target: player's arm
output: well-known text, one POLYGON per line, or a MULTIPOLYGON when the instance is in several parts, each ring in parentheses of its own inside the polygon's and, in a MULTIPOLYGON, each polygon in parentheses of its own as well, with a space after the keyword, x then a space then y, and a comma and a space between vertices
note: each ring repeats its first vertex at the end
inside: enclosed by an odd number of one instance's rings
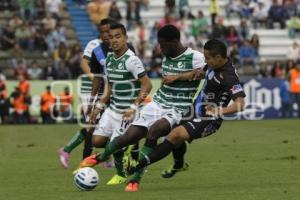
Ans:
POLYGON ((194 69, 194 70, 187 72, 176 75, 172 75, 164 76, 162 82, 164 84, 168 84, 172 83, 176 81, 186 81, 199 80, 204 78, 205 74, 205 72, 201 69, 194 69))
POLYGON ((205 65, 206 65, 204 56, 203 54, 199 52, 195 52, 193 58, 192 64, 193 68, 193 70, 183 73, 176 75, 172 75, 164 76, 163 79, 163 84, 169 84, 174 82, 175 81, 186 81, 199 80, 204 78, 205 77, 205 73, 203 69, 205 65))
POLYGON ((238 97, 233 101, 232 105, 231 103, 228 107, 214 107, 210 106, 206 107, 206 114, 214 116, 221 116, 229 114, 232 114, 243 111, 245 107, 245 102, 244 98, 246 97, 238 97))
POLYGON ((86 75, 91 79, 89 80, 93 80, 93 74, 92 76, 91 71, 89 65, 89 60, 86 56, 82 56, 80 66, 85 75, 86 75))
POLYGON ((126 63, 127 69, 129 71, 133 74, 134 77, 138 79, 138 80, 141 84, 141 89, 138 96, 130 107, 130 108, 125 111, 123 117, 127 120, 131 120, 134 115, 134 114, 138 107, 150 93, 152 88, 152 84, 149 78, 146 73, 145 69, 142 62, 135 56, 126 63))
POLYGON ((104 85, 106 86, 105 87, 103 95, 98 99, 96 105, 95 103, 95 108, 91 114, 89 123, 91 124, 95 124, 97 116, 104 111, 107 106, 107 105, 109 102, 110 97, 112 93, 112 88, 110 84, 108 83, 104 85))
MULTIPOLYGON (((89 114, 91 111, 93 106, 94 100, 96 97, 99 90, 99 88, 103 88, 105 84, 104 73, 104 66, 100 64, 94 52, 93 50, 91 56, 89 65, 90 71, 93 77, 92 82, 91 96, 90 96, 88 108, 87 114, 89 114)), ((105 60, 105 57, 102 58, 105 60)))

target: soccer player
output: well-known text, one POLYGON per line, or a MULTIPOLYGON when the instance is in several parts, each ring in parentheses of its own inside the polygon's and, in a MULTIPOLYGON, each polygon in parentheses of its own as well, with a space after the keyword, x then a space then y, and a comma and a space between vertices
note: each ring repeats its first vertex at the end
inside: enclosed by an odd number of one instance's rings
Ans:
MULTIPOLYGON (((135 116, 139 107, 152 89, 152 85, 150 80, 146 74, 146 72, 142 62, 135 54, 135 53, 128 48, 127 39, 127 35, 125 27, 121 24, 116 23, 110 25, 110 41, 113 53, 109 53, 106 62, 106 66, 108 82, 104 93, 101 97, 99 102, 96 103, 95 109, 91 116, 90 122, 94 124, 99 113, 104 112, 93 134, 92 143, 93 141, 93 146, 100 148, 104 146, 110 140, 124 134, 128 127, 128 126, 135 116), (108 103, 109 103, 109 107, 105 109, 108 103)), ((113 152, 117 173, 107 184, 111 185, 114 184, 118 184, 126 182, 126 176, 123 165, 123 159, 124 151, 121 149, 118 151, 113 152)))
MULTIPOLYGON (((171 131, 166 138, 164 142, 156 146, 153 151, 140 160, 138 164, 135 168, 131 168, 132 171, 137 171, 151 164, 160 160, 165 157, 177 146, 186 141, 190 142, 195 139, 206 137, 215 132, 221 125, 222 121, 221 116, 238 112, 244 110, 245 100, 244 102, 245 95, 237 74, 235 69, 232 64, 231 60, 227 56, 227 49, 224 43, 218 40, 213 39, 208 41, 204 46, 204 51, 205 59, 207 64, 206 69, 205 84, 204 88, 198 98, 199 98, 198 104, 196 104, 196 110, 198 110, 201 117, 197 116, 193 119, 187 122, 185 122, 171 131), (233 103, 229 105, 230 100, 233 100, 233 103)), ((147 138, 152 136, 148 135, 147 138)))
MULTIPOLYGON (((190 112, 192 105, 192 101, 200 81, 194 79, 196 72, 204 67, 205 63, 203 54, 188 48, 184 47, 180 41, 180 32, 174 25, 166 25, 158 31, 158 41, 164 55, 162 66, 164 76, 169 75, 167 79, 164 79, 160 88, 155 94, 152 102, 145 106, 141 111, 139 115, 139 118, 134 121, 124 135, 116 138, 109 143, 107 145, 104 152, 100 155, 92 155, 81 162, 80 167, 93 166, 98 163, 107 160, 108 156, 125 147, 138 141, 149 133, 150 135, 154 136, 140 151, 140 156, 148 154, 151 150, 152 146, 156 146, 156 139, 169 133, 173 125, 178 124, 181 120, 182 116, 190 112)), ((139 183, 144 172, 144 170, 139 170, 129 182, 124 191, 138 191, 139 187, 139 183)))
MULTIPOLYGON (((101 84, 102 76, 101 78, 101 73, 104 67, 107 54, 110 50, 109 45, 109 30, 110 24, 114 22, 109 19, 103 19, 100 23, 99 27, 100 35, 100 39, 95 39, 90 41, 85 48, 83 53, 83 57, 81 63, 81 67, 84 73, 81 79, 80 97, 84 115, 86 122, 90 121, 88 116, 92 109, 94 102, 95 96, 102 93, 104 88, 101 84), (97 74, 94 77, 93 74, 97 74)), ((67 145, 59 150, 61 164, 65 168, 69 168, 69 160, 71 151, 84 141, 85 141, 83 152, 83 158, 91 155, 92 149, 92 141, 91 143, 92 131, 88 128, 81 128, 72 138, 67 145)))

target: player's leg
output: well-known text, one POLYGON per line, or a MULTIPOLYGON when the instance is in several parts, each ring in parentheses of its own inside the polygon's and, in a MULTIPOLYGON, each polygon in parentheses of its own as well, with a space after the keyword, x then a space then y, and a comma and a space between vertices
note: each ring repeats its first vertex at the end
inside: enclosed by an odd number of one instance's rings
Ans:
POLYGON ((80 129, 82 130, 77 131, 74 135, 65 146, 59 149, 60 161, 62 165, 64 168, 68 168, 69 166, 69 162, 70 154, 72 151, 74 149, 83 142, 85 138, 88 133, 85 128, 80 129))
POLYGON ((93 150, 92 139, 92 137, 94 129, 89 129, 88 131, 87 129, 87 134, 85 134, 84 144, 83 153, 83 159, 91 155, 93 150))
POLYGON ((174 164, 167 169, 162 172, 162 177, 165 178, 170 178, 174 176, 177 172, 185 171, 188 169, 189 165, 184 161, 184 157, 187 150, 187 146, 186 142, 183 142, 181 145, 173 149, 172 152, 174 163, 174 164))
POLYGON ((100 160, 106 160, 108 156, 112 154, 116 151, 128 146, 129 145, 135 144, 141 139, 147 135, 148 129, 156 120, 155 118, 157 117, 156 113, 157 107, 158 105, 152 102, 148 104, 140 111, 139 117, 135 120, 134 120, 126 131, 124 135, 117 137, 113 140, 106 146, 105 150, 99 157, 100 160))
POLYGON ((206 133, 206 129, 210 123, 213 121, 209 120, 206 120, 208 121, 194 122, 190 122, 184 123, 184 124, 177 127, 170 132, 164 142, 156 146, 150 154, 145 156, 144 158, 140 160, 134 171, 137 171, 149 165, 162 159, 168 155, 175 148, 179 146, 184 142, 186 141, 190 141, 194 139, 201 138, 205 137, 211 134, 213 132, 208 132, 208 134, 206 133))
MULTIPOLYGON (((149 154, 156 145, 157 143, 158 138, 159 138, 166 135, 170 132, 171 128, 169 121, 163 118, 155 122, 150 128, 147 134, 145 143, 143 147, 141 149, 139 155, 139 159, 145 158, 144 157, 144 156, 149 154)), ((145 169, 141 169, 135 173, 129 182, 130 182, 130 184, 136 183, 140 183, 142 177, 144 173, 145 169)))

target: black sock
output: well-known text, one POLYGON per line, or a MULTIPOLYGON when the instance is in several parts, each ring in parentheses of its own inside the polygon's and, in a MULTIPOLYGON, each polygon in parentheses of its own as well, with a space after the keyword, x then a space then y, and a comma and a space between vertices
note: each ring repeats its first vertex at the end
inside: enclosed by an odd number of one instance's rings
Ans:
POLYGON ((186 143, 184 142, 178 147, 173 149, 172 154, 173 152, 174 163, 173 168, 178 169, 182 168, 184 164, 184 156, 186 152, 187 148, 186 143))
POLYGON ((149 165, 160 160, 165 157, 171 152, 174 147, 174 145, 170 142, 167 140, 164 141, 164 142, 156 146, 153 150, 149 155, 147 155, 139 161, 139 163, 136 168, 136 171, 145 167, 148 165, 149 165))
POLYGON ((131 153, 131 158, 136 161, 140 160, 139 159, 139 143, 136 143, 131 150, 130 155, 131 153))
POLYGON ((85 138, 85 140, 83 152, 83 159, 91 155, 93 149, 92 140, 92 131, 87 132, 85 128, 81 131, 83 131, 85 138))

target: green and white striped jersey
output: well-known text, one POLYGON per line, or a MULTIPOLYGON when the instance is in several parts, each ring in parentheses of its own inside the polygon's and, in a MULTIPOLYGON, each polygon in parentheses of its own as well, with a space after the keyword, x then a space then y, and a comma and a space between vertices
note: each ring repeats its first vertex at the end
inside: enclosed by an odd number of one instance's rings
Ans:
POLYGON ((143 64, 139 58, 129 48, 122 56, 116 59, 113 53, 109 53, 107 57, 106 62, 107 75, 108 81, 112 88, 112 94, 110 98, 110 108, 116 112, 121 113, 130 107, 130 106, 138 96, 140 91, 141 87, 140 83, 138 79, 146 74, 143 64))
MULTIPOLYGON (((189 109, 192 104, 193 98, 196 92, 200 82, 199 80, 195 80, 191 81, 176 81, 170 84, 166 85, 166 84, 162 85, 158 91, 154 94, 153 101, 161 105, 164 109, 174 108, 180 112, 187 113, 189 109)), ((205 59, 203 54, 190 48, 186 48, 188 49, 180 55, 175 58, 165 57, 163 58, 162 65, 163 75, 176 75, 190 71, 199 68, 203 68, 205 64, 205 59)))
MULTIPOLYGON (((83 58, 89 60, 91 59, 93 50, 94 49, 101 44, 99 39, 93 39, 95 40, 91 40, 86 46, 83 52, 83 58)), ((92 87, 92 82, 88 76, 84 74, 80 76, 82 77, 81 78, 80 93, 91 93, 92 87)))

